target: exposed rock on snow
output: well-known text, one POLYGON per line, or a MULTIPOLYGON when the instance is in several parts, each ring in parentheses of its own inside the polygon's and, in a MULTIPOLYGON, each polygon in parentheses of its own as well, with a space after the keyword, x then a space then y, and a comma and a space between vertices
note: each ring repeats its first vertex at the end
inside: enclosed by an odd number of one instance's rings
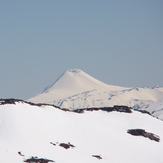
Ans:
POLYGON ((72 110, 73 112, 80 113, 84 113, 84 111, 99 111, 100 110, 110 112, 114 111, 128 113, 132 113, 132 108, 127 106, 120 106, 116 105, 112 107, 106 107, 92 108, 78 109, 72 110))
POLYGON ((56 108, 60 108, 59 107, 52 104, 38 103, 34 103, 26 101, 19 99, 10 98, 8 99, 0 99, 0 105, 11 104, 16 104, 17 102, 21 103, 25 103, 33 106, 39 106, 37 107, 46 106, 52 106, 56 108))
POLYGON ((56 146, 56 143, 54 143, 51 142, 49 143, 53 145, 56 146))
POLYGON ((42 158, 32 157, 29 159, 27 159, 23 162, 32 163, 44 163, 55 162, 55 161, 42 158))
POLYGON ((92 157, 94 157, 100 160, 101 158, 102 160, 102 157, 98 155, 92 155, 92 157))
POLYGON ((143 136, 152 140, 154 140, 158 142, 160 141, 160 140, 159 136, 152 133, 147 132, 143 129, 129 129, 127 132, 132 135, 137 136, 143 136))
POLYGON ((57 143, 59 142, 55 143, 50 142, 50 144, 55 145, 53 146, 59 145, 61 147, 66 148, 64 149, 74 148, 75 146, 71 144, 69 143, 71 142, 65 143, 57 143))
POLYGON ((76 147, 75 146, 71 144, 69 142, 67 143, 61 143, 58 145, 66 149, 72 148, 76 147))
POLYGON ((25 156, 19 151, 18 154, 21 156, 25 156))
POLYGON ((148 114, 150 115, 152 114, 145 110, 135 110, 138 111, 144 114, 148 114))

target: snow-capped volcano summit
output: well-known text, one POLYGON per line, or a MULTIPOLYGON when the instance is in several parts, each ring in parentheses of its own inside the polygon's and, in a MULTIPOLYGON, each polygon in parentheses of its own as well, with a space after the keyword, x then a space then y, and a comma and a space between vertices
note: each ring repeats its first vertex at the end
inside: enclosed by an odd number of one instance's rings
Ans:
POLYGON ((122 87, 108 85, 92 77, 81 70, 77 69, 70 69, 66 71, 55 81, 55 82, 45 88, 41 93, 34 97, 30 99, 29 100, 29 101, 37 103, 51 103, 52 101, 62 99, 68 97, 84 92, 94 90, 100 90, 115 91, 115 90, 119 91, 125 89, 122 87))
MULTIPOLYGON (((92 77, 81 70, 77 69, 70 69, 66 71, 54 82, 54 83, 46 88, 45 89, 42 93, 45 93, 50 91, 54 91, 60 90, 58 91, 64 90, 64 92, 68 93, 68 96, 75 94, 90 90, 97 89, 108 89, 108 85, 92 77)), ((117 88, 119 87, 113 86, 109 88, 112 89, 119 89, 117 88)), ((62 99, 63 97, 65 95, 62 95, 62 99)))
MULTIPOLYGON (((36 103, 42 103, 53 104, 62 108, 71 109, 76 109, 96 107, 111 107, 115 105, 125 105, 137 109, 147 108, 147 106, 159 100, 163 99, 163 87, 150 87, 152 88, 144 87, 122 87, 111 85, 106 84, 92 77, 81 70, 77 69, 69 69, 62 74, 56 81, 44 89, 41 93, 30 99, 28 101, 36 103)), ((151 113, 155 110, 152 110, 151 113)))

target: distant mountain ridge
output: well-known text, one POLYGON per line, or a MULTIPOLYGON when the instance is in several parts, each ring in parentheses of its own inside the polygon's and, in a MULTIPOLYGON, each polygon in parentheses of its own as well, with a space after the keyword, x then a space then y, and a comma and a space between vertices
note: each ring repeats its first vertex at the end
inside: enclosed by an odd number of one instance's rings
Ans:
MULTIPOLYGON (((71 69, 66 71, 52 84, 45 88, 41 93, 30 99, 28 101, 36 103, 44 103, 53 104, 59 107, 69 109, 78 109, 96 107, 111 107, 115 105, 125 105, 131 107, 135 109, 145 109, 148 111, 147 106, 151 105, 151 104, 163 99, 163 87, 155 86, 150 88, 146 87, 122 87, 111 85, 106 84, 92 77, 81 70, 77 69, 71 69)), ((150 113, 154 112, 154 110, 150 109, 150 113)), ((158 114, 163 114, 162 111, 158 114)))

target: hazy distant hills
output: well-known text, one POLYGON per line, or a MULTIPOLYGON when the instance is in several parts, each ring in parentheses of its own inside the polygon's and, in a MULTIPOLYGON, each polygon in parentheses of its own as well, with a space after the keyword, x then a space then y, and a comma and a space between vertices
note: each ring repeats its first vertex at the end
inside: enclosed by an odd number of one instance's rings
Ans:
POLYGON ((44 103, 53 104, 62 108, 73 109, 87 108, 94 107, 105 107, 117 105, 125 105, 131 107, 135 109, 145 109, 151 113, 155 116, 162 118, 163 115, 162 108, 159 108, 159 113, 152 104, 163 99, 163 87, 156 86, 151 88, 145 87, 122 87, 110 85, 104 83, 94 78, 82 71, 78 69, 70 69, 64 73, 52 84, 47 87, 39 94, 32 98, 27 100, 36 103, 44 103))

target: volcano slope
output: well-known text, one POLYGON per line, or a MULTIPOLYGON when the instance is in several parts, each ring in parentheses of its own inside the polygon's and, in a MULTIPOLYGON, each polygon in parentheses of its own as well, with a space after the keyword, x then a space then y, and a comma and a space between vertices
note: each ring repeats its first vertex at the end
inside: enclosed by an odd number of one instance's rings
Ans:
POLYGON ((103 110, 99 109, 84 110, 80 113, 67 110, 63 110, 54 106, 42 105, 38 105, 17 100, 14 102, 5 102, 5 100, 1 100, 0 111, 0 160, 4 163, 21 163, 25 162, 34 163, 46 163, 50 162, 63 163, 109 163, 107 162, 117 163, 121 162, 128 163, 138 163, 142 162, 147 163, 154 163, 152 162, 162 163, 163 139, 163 121, 157 119, 149 115, 127 108, 128 112, 121 111, 124 109, 113 109, 109 111, 104 109, 103 110), (158 141, 142 135, 153 135, 158 141))
MULTIPOLYGON (((149 105, 163 99, 163 87, 156 86, 151 88, 145 87, 122 87, 111 85, 106 84, 92 77, 81 70, 77 69, 71 69, 66 71, 53 83, 48 86, 40 93, 34 97, 30 98, 28 101, 36 103, 43 103, 52 104, 62 108, 71 109, 71 110, 78 109, 97 107, 111 107, 115 105, 125 105, 137 109, 141 110, 143 108, 152 113, 156 111, 154 107, 147 109, 149 105)), ((158 109, 161 110, 153 115, 161 119, 163 110, 158 109)))

